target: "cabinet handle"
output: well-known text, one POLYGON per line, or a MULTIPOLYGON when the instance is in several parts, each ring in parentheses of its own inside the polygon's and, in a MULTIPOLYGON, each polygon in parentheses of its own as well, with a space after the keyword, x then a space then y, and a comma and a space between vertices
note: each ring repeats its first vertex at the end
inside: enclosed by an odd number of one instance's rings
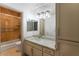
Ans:
POLYGON ((58 48, 56 50, 58 51, 60 48, 60 43, 58 41, 57 44, 56 48, 58 48))
POLYGON ((48 52, 51 53, 51 51, 48 52))
POLYGON ((16 52, 21 52, 18 50, 16 50, 16 52))
POLYGON ((60 35, 60 29, 58 28, 57 36, 59 37, 60 35))

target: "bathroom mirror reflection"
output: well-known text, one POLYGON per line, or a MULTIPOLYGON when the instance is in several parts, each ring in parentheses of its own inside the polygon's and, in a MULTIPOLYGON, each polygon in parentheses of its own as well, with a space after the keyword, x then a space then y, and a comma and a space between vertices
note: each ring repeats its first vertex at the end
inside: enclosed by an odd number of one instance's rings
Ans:
POLYGON ((55 11, 55 4, 41 4, 41 6, 31 11, 33 12, 29 14, 31 14, 31 17, 26 17, 28 18, 27 25, 27 31, 30 31, 25 34, 27 34, 27 38, 26 36, 25 41, 29 41, 33 43, 37 43, 35 44, 38 45, 36 44, 47 47, 50 49, 50 48, 54 50, 57 48, 55 48, 56 44, 56 30, 55 32, 56 28, 56 24, 55 26, 56 23, 55 14, 56 16, 55 11), (30 19, 34 19, 35 20, 30 20, 30 19), (35 22, 36 21, 38 22, 35 22))
POLYGON ((41 4, 41 6, 31 11, 33 13, 29 13, 30 16, 26 17, 28 18, 27 21, 27 35, 28 33, 27 37, 34 37, 32 36, 37 37, 41 37, 39 38, 43 37, 51 39, 55 41, 56 38, 55 33, 56 35, 55 30, 55 26, 56 28, 55 23, 56 19, 55 18, 55 4, 41 4))
POLYGON ((38 26, 38 22, 36 21, 27 21, 27 31, 36 31, 38 26))

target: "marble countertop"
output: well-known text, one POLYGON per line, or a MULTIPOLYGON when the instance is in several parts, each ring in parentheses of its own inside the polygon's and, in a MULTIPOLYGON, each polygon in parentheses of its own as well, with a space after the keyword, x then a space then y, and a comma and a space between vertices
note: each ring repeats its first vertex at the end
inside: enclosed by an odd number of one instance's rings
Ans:
POLYGON ((45 39, 41 38, 39 39, 36 37, 28 37, 30 38, 25 38, 25 40, 27 40, 40 45, 53 49, 57 49, 55 47, 56 41, 52 39, 53 40, 49 39, 45 39))

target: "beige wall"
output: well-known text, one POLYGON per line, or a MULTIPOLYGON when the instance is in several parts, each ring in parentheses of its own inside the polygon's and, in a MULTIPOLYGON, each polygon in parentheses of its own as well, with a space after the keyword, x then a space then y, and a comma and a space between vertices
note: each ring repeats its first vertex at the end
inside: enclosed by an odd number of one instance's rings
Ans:
POLYGON ((60 19, 59 17, 60 23, 60 28, 59 26, 60 30, 60 38, 65 39, 76 41, 78 41, 79 43, 79 4, 60 4, 59 8, 60 7, 59 11, 60 9, 60 15, 59 13, 60 19))

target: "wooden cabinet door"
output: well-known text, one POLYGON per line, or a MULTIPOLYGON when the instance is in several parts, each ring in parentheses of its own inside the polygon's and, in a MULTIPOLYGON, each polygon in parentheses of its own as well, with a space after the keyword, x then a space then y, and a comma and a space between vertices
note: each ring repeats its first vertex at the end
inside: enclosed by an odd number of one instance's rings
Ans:
POLYGON ((77 43, 66 41, 60 40, 59 43, 59 55, 64 56, 79 56, 79 43, 77 43))
POLYGON ((1 6, 0 8, 0 14, 1 12, 1 6))
POLYGON ((42 56, 42 51, 38 49, 34 48, 33 49, 33 56, 42 56))
POLYGON ((32 47, 30 45, 24 44, 24 50, 25 54, 26 54, 30 56, 32 56, 32 47))
POLYGON ((1 41, 1 32, 0 34, 0 43, 1 41))
POLYGON ((0 17, 0 28, 1 34, 0 32, 1 41, 3 42, 13 40, 19 39, 20 37, 20 13, 9 9, 3 8, 5 7, 0 7, 0 14, 1 12, 0 17))
MULTIPOLYGON (((1 18, 2 20, 1 14, 0 15, 0 43, 1 41, 1 18)), ((0 13, 1 13, 1 6, 0 8, 0 13)))

